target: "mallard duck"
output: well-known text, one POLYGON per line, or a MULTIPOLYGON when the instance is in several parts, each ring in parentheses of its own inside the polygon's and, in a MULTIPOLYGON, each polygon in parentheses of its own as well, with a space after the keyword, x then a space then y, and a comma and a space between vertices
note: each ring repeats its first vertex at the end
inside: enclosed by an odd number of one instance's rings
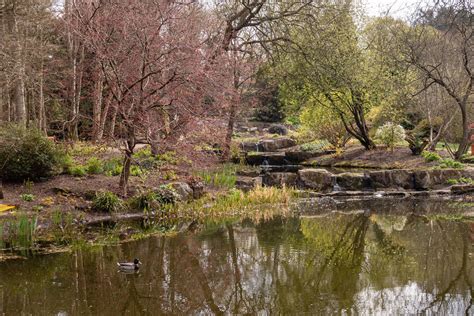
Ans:
POLYGON ((122 270, 126 270, 130 271, 133 270, 138 270, 141 264, 142 264, 139 259, 134 259, 134 261, 132 262, 117 262, 117 266, 122 270))

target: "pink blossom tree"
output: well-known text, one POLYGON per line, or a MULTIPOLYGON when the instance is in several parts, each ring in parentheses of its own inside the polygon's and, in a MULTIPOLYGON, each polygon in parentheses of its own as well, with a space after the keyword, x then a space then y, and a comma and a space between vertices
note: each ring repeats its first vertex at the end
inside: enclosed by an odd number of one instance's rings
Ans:
POLYGON ((181 1, 165 0, 96 1, 90 0, 76 6, 75 13, 82 22, 77 30, 99 62, 103 78, 113 99, 112 105, 117 115, 117 125, 120 129, 119 136, 124 148, 124 166, 120 179, 120 188, 124 196, 127 194, 131 163, 135 148, 138 143, 149 143, 155 152, 163 135, 183 126, 194 117, 199 116, 209 110, 210 105, 202 100, 216 93, 213 76, 220 73, 207 66, 208 52, 215 51, 206 39, 206 13, 196 1, 188 0, 181 1))

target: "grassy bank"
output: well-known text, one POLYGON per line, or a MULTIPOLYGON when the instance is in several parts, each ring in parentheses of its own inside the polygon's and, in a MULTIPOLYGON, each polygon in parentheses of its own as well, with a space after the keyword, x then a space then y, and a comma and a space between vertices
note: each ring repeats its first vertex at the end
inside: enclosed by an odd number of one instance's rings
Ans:
POLYGON ((104 203, 112 205, 113 212, 98 217, 103 220, 90 222, 86 221, 85 214, 65 212, 57 210, 40 218, 37 214, 29 215, 19 212, 0 222, 0 245, 4 258, 20 255, 24 255, 32 251, 47 252, 60 249, 65 250, 72 247, 80 247, 114 243, 142 238, 157 234, 171 234, 187 229, 192 225, 199 225, 206 222, 221 222, 239 220, 247 218, 257 221, 279 215, 283 216, 291 214, 288 207, 294 195, 292 189, 286 188, 277 188, 258 187, 246 193, 236 189, 219 192, 188 203, 154 203, 154 197, 146 201, 125 201, 122 208, 116 208, 116 203, 109 197, 105 197, 104 203), (135 220, 118 220, 128 214, 133 215, 135 220), (141 211, 137 212, 137 207, 141 207, 141 211), (133 203, 142 202, 137 204, 132 208, 133 203))

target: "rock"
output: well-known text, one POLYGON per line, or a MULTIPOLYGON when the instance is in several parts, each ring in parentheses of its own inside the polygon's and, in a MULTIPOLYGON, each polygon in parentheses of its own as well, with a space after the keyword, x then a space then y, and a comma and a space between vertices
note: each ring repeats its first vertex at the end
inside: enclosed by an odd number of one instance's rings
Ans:
POLYGON ((324 169, 303 169, 298 171, 301 186, 306 189, 312 189, 318 191, 327 192, 332 191, 334 182, 333 178, 333 174, 324 169))
POLYGON ((252 177, 248 177, 240 176, 236 179, 235 187, 245 192, 249 191, 255 187, 256 185, 256 178, 252 177))
POLYGON ((262 184, 265 186, 270 186, 281 187, 284 185, 289 187, 293 187, 297 185, 298 179, 298 175, 294 173, 286 173, 282 172, 282 173, 277 172, 275 173, 268 173, 263 175, 262 178, 262 184))
POLYGON ((178 194, 178 198, 180 201, 187 202, 192 200, 193 198, 193 194, 194 194, 193 190, 190 186, 190 185, 184 182, 174 182, 169 184, 176 192, 178 194))
POLYGON ((288 130, 284 125, 278 124, 274 124, 276 125, 273 125, 268 128, 268 132, 272 134, 286 135, 288 134, 288 130))
POLYGON ((413 189, 415 188, 415 184, 413 172, 410 170, 400 169, 395 170, 388 170, 372 171, 368 173, 372 186, 376 189, 381 188, 396 188, 413 189))
POLYGON ((286 157, 284 152, 257 152, 259 153, 254 153, 246 155, 246 160, 247 164, 252 165, 262 165, 265 161, 270 165, 283 165, 288 164, 286 157))
POLYGON ((55 187, 51 188, 51 190, 54 194, 67 195, 68 195, 72 194, 72 190, 68 188, 62 187, 55 187))
POLYGON ((237 176, 248 177, 253 177, 251 178, 258 177, 260 174, 260 170, 255 169, 251 169, 249 170, 237 170, 236 173, 237 176))
POLYGON ((290 151, 286 151, 286 154, 287 160, 293 163, 301 163, 307 160, 334 153, 336 151, 332 150, 320 151, 314 152, 299 150, 288 150, 290 151))
POLYGON ((200 199, 204 194, 204 185, 202 182, 198 181, 191 183, 191 185, 190 185, 193 191, 193 198, 196 199, 200 199))
POLYGON ((259 151, 259 144, 256 142, 243 142, 239 144, 241 150, 245 152, 254 152, 259 151))
POLYGON ((336 180, 336 183, 342 188, 346 190, 357 191, 371 188, 370 181, 370 179, 363 174, 361 173, 355 173, 345 172, 347 173, 342 173, 338 174, 335 176, 336 180))
POLYGON ((337 191, 329 193, 328 196, 339 197, 357 197, 372 196, 373 194, 373 192, 365 191, 361 191, 357 190, 355 191, 337 191))
POLYGON ((324 194, 316 192, 303 190, 296 190, 294 193, 297 198, 320 198, 324 196, 324 194))
POLYGON ((432 189, 438 186, 446 186, 449 179, 458 179, 464 176, 463 170, 455 169, 431 169, 427 170, 416 170, 413 172, 414 176, 414 181, 415 189, 421 190, 425 190, 432 189))
POLYGON ((256 151, 272 152, 291 147, 296 146, 296 141, 290 138, 286 137, 282 138, 268 139, 261 140, 258 144, 258 150, 256 151))
POLYGON ((464 185, 453 185, 451 188, 451 190, 452 194, 459 195, 463 194, 474 193, 474 184, 466 184, 464 185))
POLYGON ((474 168, 466 168, 461 171, 462 176, 466 178, 470 178, 474 180, 474 168))

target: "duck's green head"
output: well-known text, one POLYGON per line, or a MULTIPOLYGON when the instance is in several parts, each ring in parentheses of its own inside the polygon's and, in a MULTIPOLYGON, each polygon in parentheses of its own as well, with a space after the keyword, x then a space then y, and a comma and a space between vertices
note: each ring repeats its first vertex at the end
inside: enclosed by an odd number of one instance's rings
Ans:
POLYGON ((142 264, 140 260, 136 258, 134 260, 134 264, 137 265, 141 265, 142 264))

